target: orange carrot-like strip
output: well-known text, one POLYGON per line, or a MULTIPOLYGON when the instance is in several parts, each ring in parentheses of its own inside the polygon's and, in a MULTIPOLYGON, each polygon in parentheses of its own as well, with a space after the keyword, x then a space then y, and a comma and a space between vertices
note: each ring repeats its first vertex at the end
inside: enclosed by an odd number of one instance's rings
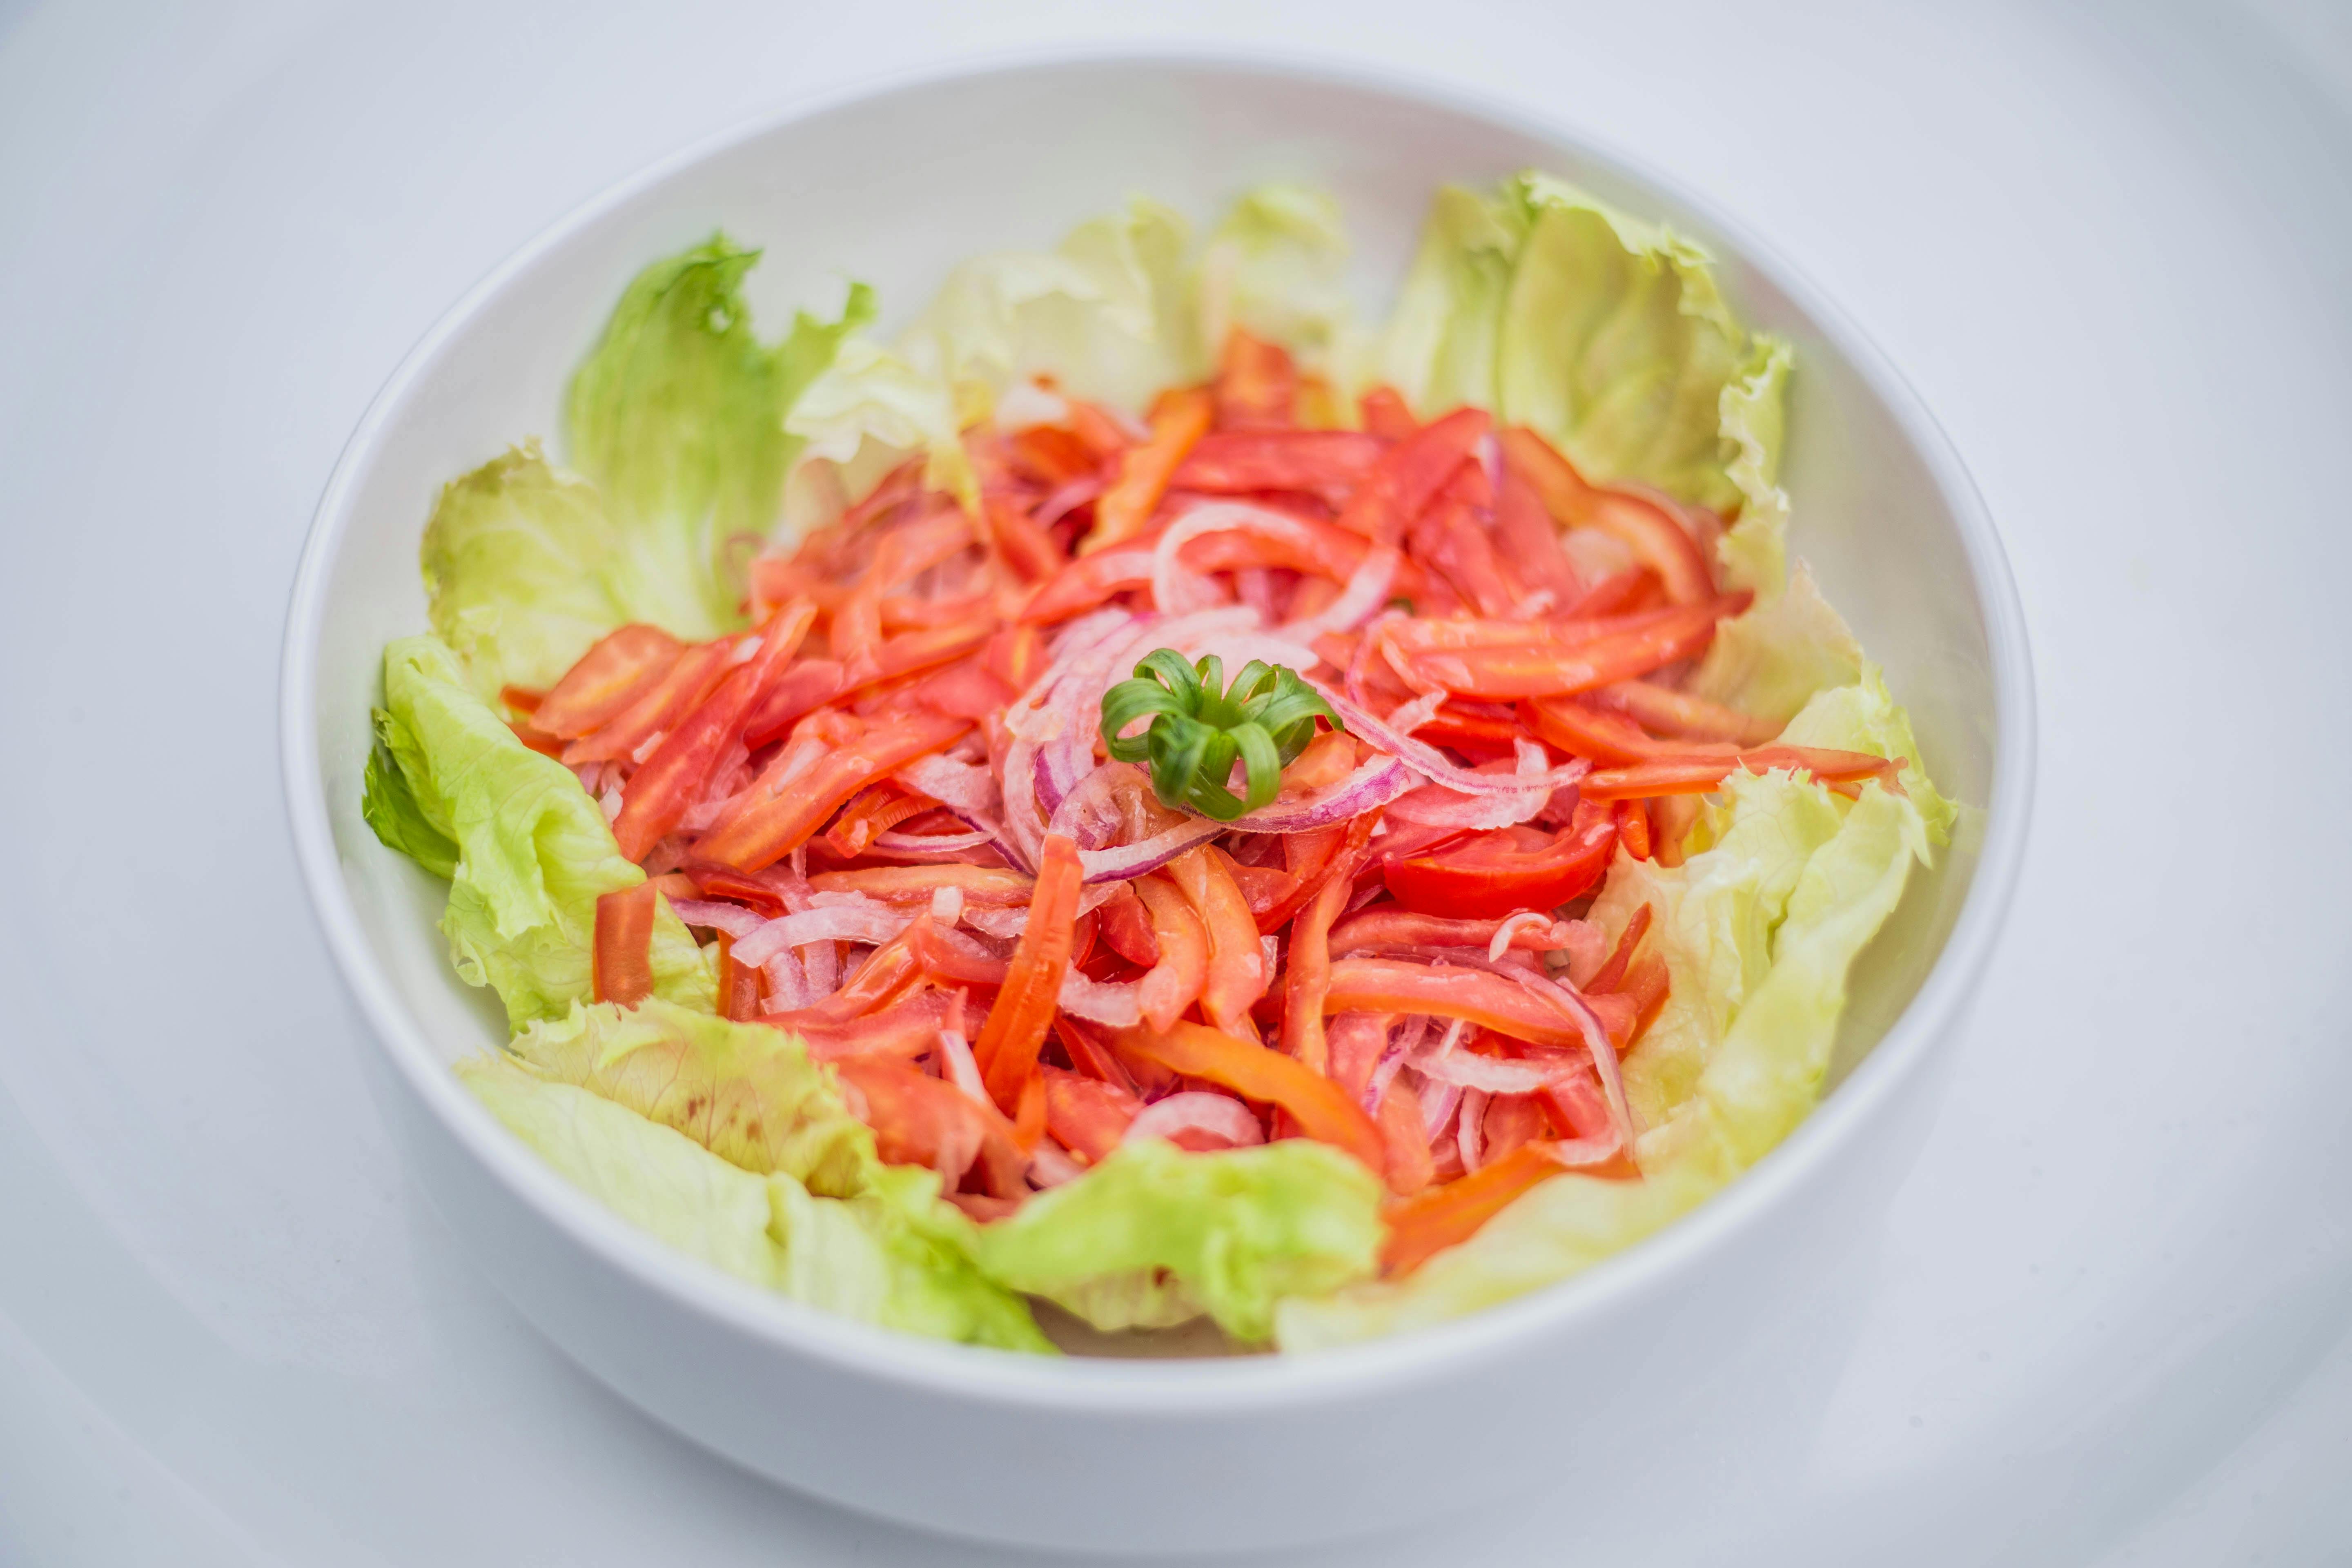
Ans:
POLYGON ((1078 549, 1083 556, 1139 535, 1166 491, 1170 479, 1191 448, 1209 428, 1214 415, 1214 399, 1207 388, 1181 389, 1163 397, 1152 421, 1152 438, 1141 447, 1129 449, 1121 458, 1118 476, 1096 502, 1096 525, 1078 549))

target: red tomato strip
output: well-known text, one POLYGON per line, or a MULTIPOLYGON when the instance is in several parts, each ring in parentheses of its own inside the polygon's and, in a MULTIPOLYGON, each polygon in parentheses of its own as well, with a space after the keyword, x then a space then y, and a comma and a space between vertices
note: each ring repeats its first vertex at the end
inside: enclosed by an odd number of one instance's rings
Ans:
POLYGON ((1393 1277, 1411 1273, 1433 1254, 1468 1239, 1492 1216, 1538 1184, 1563 1172, 1549 1143, 1528 1142, 1475 1173, 1391 1206, 1385 1216, 1390 1229, 1380 1257, 1384 1274, 1393 1277))
POLYGON ((1532 1044, 1565 1049, 1583 1047, 1584 1036, 1579 1024, 1545 998, 1507 976, 1486 970, 1443 968, 1425 963, 1353 956, 1334 961, 1323 1006, 1324 1013, 1363 1012, 1461 1018, 1501 1035, 1532 1044))
POLYGON ((572 666, 531 712, 534 727, 567 741, 586 734, 619 714, 662 678, 681 654, 681 644, 658 627, 633 622, 607 634, 572 666))
POLYGON ((1394 544, 1402 541, 1407 527, 1431 502, 1461 465, 1471 460, 1478 441, 1488 433, 1490 422, 1485 411, 1465 407, 1412 433, 1384 454, 1352 492, 1339 519, 1340 526, 1370 539, 1394 544))
POLYGON ((1384 1144, 1373 1121, 1334 1081, 1285 1054, 1201 1024, 1181 1023, 1164 1032, 1140 1027, 1118 1032, 1113 1038, 1120 1052, 1153 1062, 1180 1075, 1202 1079, 1232 1090, 1245 1100, 1279 1108, 1292 1118, 1302 1135, 1342 1148, 1377 1173, 1385 1169, 1384 1144))
POLYGON ((1526 480, 1562 527, 1592 527, 1612 534, 1631 549, 1636 560, 1657 574, 1671 602, 1685 605, 1701 604, 1716 596, 1712 571, 1696 538, 1658 500, 1589 484, 1569 460, 1535 432, 1522 426, 1501 431, 1499 439, 1508 468, 1526 480))
POLYGON ((653 978, 650 963, 650 943, 660 896, 651 882, 641 882, 634 887, 601 895, 597 900, 592 949, 592 1000, 634 1007, 653 993, 653 978))
POLYGON ((1097 501, 1095 528, 1080 546, 1080 554, 1088 554, 1139 535, 1169 486, 1171 477, 1192 447, 1207 432, 1214 414, 1213 399, 1205 389, 1191 388, 1164 395, 1152 421, 1152 437, 1145 446, 1129 449, 1122 458, 1118 476, 1097 501))
POLYGON ((697 857, 747 872, 760 870, 800 846, 852 795, 872 780, 941 748, 970 728, 969 721, 928 714, 909 714, 827 754, 809 770, 764 800, 751 801, 731 822, 724 819, 695 844, 697 857))
POLYGON ((1830 749, 1772 746, 1740 752, 1734 756, 1669 756, 1592 773, 1579 783, 1581 798, 1599 802, 1663 795, 1706 794, 1717 789, 1737 767, 1759 774, 1781 768, 1807 772, 1823 784, 1851 793, 1864 780, 1876 779, 1891 787, 1899 787, 1898 773, 1906 761, 1830 749))
POLYGON ((1215 424, 1220 430, 1285 429, 1293 425, 1298 388, 1297 372, 1290 354, 1284 349, 1255 337, 1237 326, 1229 331, 1213 389, 1215 424))
POLYGON ((1017 1110, 1029 1081, 1036 1076, 1039 1051, 1055 1017, 1062 982, 1068 972, 1077 903, 1083 877, 1075 843, 1063 835, 1046 837, 1027 923, 1016 945, 1002 990, 972 1049, 991 1098, 1008 1113, 1017 1110))

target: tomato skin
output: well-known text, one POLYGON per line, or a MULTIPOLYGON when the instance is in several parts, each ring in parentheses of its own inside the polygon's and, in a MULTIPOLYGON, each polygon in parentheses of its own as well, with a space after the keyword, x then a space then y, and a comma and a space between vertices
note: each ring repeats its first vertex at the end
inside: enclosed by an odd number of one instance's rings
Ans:
POLYGON ((1484 834, 1433 853, 1389 861, 1383 870, 1387 887, 1399 902, 1416 913, 1455 919, 1495 920, 1523 910, 1548 911, 1586 892, 1606 872, 1618 835, 1614 820, 1605 813, 1591 821, 1562 830, 1549 844, 1530 854, 1519 848, 1509 828, 1484 834))
POLYGON ((1058 1142, 1089 1164, 1097 1163, 1118 1145, 1127 1129, 1142 1108, 1140 1100, 1124 1088, 1050 1066, 1044 1068, 1047 1130, 1058 1142))
POLYGON ((1058 834, 1045 838, 1028 921, 1017 942, 997 1000, 971 1048, 991 1099, 1024 1128, 1028 1121, 1026 1100, 1038 1073, 1038 1055, 1058 1009, 1058 996, 1070 963, 1083 874, 1074 840, 1058 834))
POLYGON ((683 651, 681 645, 666 632, 648 625, 631 622, 608 634, 579 658, 532 710, 536 727, 566 742, 583 736, 620 713, 661 679, 683 651))
POLYGON ((1463 464, 1472 461, 1478 443, 1488 432, 1491 419, 1484 410, 1463 407, 1415 431, 1383 455, 1352 492, 1339 520, 1341 527, 1371 539, 1393 544, 1402 542, 1407 526, 1419 517, 1463 464))
POLYGON ((659 905, 659 893, 651 882, 641 882, 630 888, 601 895, 597 900, 592 950, 592 999, 597 1003, 611 1002, 632 1008, 653 993, 653 978, 650 966, 650 947, 654 922, 659 905))
POLYGON ((1383 454, 1383 444, 1375 437, 1353 431, 1292 431, 1219 432, 1204 437, 1176 472, 1171 488, 1209 494, 1254 494, 1267 491, 1289 491, 1320 495, 1338 503, 1383 454))
POLYGON ((1163 394, 1150 420, 1152 434, 1148 443, 1123 453, 1118 475, 1097 501, 1095 528, 1079 546, 1080 555, 1088 555, 1141 534, 1181 462, 1210 427, 1214 416, 1214 400, 1207 388, 1182 388, 1163 394))
POLYGON ((1113 1041, 1122 1055, 1156 1064, 1181 1076, 1204 1079, 1231 1090, 1246 1100, 1273 1105, 1291 1115, 1302 1135, 1344 1149, 1377 1173, 1386 1169, 1386 1149, 1379 1129, 1351 1097, 1331 1079, 1286 1054, 1201 1024, 1180 1022, 1165 1033, 1143 1026, 1115 1032, 1113 1041))

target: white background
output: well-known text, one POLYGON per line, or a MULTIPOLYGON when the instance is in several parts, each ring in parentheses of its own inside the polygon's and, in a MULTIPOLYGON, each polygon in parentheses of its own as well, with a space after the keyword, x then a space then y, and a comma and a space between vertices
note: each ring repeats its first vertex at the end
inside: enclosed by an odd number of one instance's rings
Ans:
MULTIPOLYGON (((659 4, 54 5, 0 0, 0 1561, 8 1563, 992 1563, 998 1554, 869 1525, 749 1479, 652 1426, 565 1364, 466 1268, 394 1159, 356 1073, 354 1029, 296 880, 276 774, 274 693, 282 611, 310 510, 341 442, 400 355, 465 287, 556 216, 640 164, 793 95, 949 57, 1094 39, 1255 44, 1405 68, 1551 117, 1664 169, 1734 213, 1843 302, 1914 381, 1969 461, 2010 547, 2036 645, 2045 757, 2031 866, 1937 1124, 1883 1234, 1855 1237, 1876 1292, 1798 1462, 1691 1478, 1688 1510, 1636 1542, 1580 1543, 1618 1563, 2290 1563, 2352 1561, 2352 1058, 2347 1055, 2347 482, 2352 444, 2352 10, 2331 0, 2049 9, 1712 3, 979 5, 701 0, 659 4)), ((1538 1497, 1495 1517, 1321 1554, 1331 1564, 1558 1563, 1579 1555, 1577 1525, 1538 1497)))

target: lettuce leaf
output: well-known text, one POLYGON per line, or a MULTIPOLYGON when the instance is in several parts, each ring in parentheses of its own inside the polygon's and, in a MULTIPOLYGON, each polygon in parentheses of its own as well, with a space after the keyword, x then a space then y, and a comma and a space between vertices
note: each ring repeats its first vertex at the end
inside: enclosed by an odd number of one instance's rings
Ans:
POLYGON ((1621 858, 1592 914, 1607 929, 1619 930, 1639 902, 1652 901, 1673 983, 1668 1007, 1627 1064, 1629 1095, 1650 1127, 1637 1145, 1641 1181, 1603 1181, 1566 1173, 1544 1182, 1503 1211, 1467 1242, 1435 1256, 1408 1279, 1350 1287, 1321 1300, 1289 1299, 1277 1309, 1278 1341, 1286 1350, 1337 1344, 1454 1318, 1562 1279, 1644 1238, 1714 1194, 1770 1150, 1813 1108, 1831 1056, 1851 963, 1895 910, 1913 864, 1929 862, 1927 826, 1915 803, 1873 784, 1849 806, 1815 784, 1783 774, 1734 776, 1717 843, 1675 870, 1621 858))
POLYGON ((547 1081, 501 1056, 480 1056, 459 1060, 454 1068, 461 1080, 497 1117, 566 1178, 629 1222, 690 1255, 761 1287, 775 1288, 784 1275, 783 1250, 769 1234, 772 1208, 767 1181, 713 1156, 690 1140, 575 1086, 547 1081))
POLYGON ((1124 1144, 1082 1177, 1034 1197, 1010 1218, 978 1229, 976 1257, 992 1279, 1064 1306, 1102 1330, 1172 1324, 1203 1310, 1234 1338, 1255 1342, 1270 1336, 1276 1302, 1287 1296, 1317 1294, 1371 1275, 1383 1232, 1379 1217, 1381 1182, 1358 1162, 1328 1146, 1296 1138, 1250 1149, 1204 1154, 1185 1152, 1160 1139, 1124 1144))
POLYGON ((379 708, 372 714, 375 739, 363 769, 362 816, 384 845, 411 858, 433 875, 446 881, 455 876, 458 850, 455 842, 425 816, 390 748, 394 733, 405 731, 389 713, 379 708))
POLYGON ((1927 771, 1907 711, 1893 700, 1878 665, 1864 660, 1857 679, 1851 684, 1818 691, 1783 730, 1779 743, 1862 752, 1890 758, 1904 757, 1910 763, 1899 777, 1904 789, 1918 810, 1931 843, 1948 844, 1959 808, 1936 788, 1927 771))
POLYGON ((1286 348, 1302 368, 1338 381, 1347 380, 1346 365, 1357 353, 1356 329, 1345 277, 1349 247, 1336 199, 1327 192, 1298 184, 1272 183, 1251 189, 1237 199, 1210 236, 1202 254, 1197 287, 1201 344, 1207 354, 1218 353, 1234 327, 1286 348))
POLYGON ((508 1049, 548 1079, 577 1085, 682 1133, 735 1165, 760 1174, 781 1171, 825 1195, 847 1196, 865 1190, 877 1165, 872 1134, 845 1106, 831 1071, 811 1061, 802 1040, 771 1026, 743 1024, 651 999, 634 1009, 575 1004, 561 1017, 540 1021, 516 1037, 508 1049))
POLYGON ((420 556, 431 627, 460 659, 476 692, 494 703, 504 685, 546 690, 598 637, 631 617, 631 601, 617 568, 615 531, 593 485, 550 465, 534 439, 444 485, 424 533, 420 556))
MULTIPOLYGON (((390 794, 386 771, 377 768, 379 811, 368 818, 385 843, 439 873, 444 844, 452 847, 450 900, 440 924, 460 977, 469 984, 495 986, 506 1006, 511 1028, 561 1015, 590 992, 595 899, 644 880, 644 871, 621 855, 599 807, 563 764, 529 749, 469 688, 455 656, 435 637, 418 636, 389 644, 384 663, 385 705, 376 723, 380 742, 405 786, 405 805, 390 794), (431 829, 423 845, 435 858, 415 854, 415 827, 431 829)), ((715 981, 707 960, 664 900, 656 921, 651 958, 657 995, 708 1010, 715 1007, 715 981)))
POLYGON ((631 284, 567 391, 564 425, 572 473, 551 466, 531 440, 446 486, 425 531, 422 556, 432 626, 464 662, 476 690, 492 701, 506 684, 544 690, 599 637, 625 621, 648 621, 687 640, 703 640, 740 625, 744 563, 778 519, 783 479, 797 443, 782 428, 783 416, 832 362, 844 341, 875 316, 872 290, 854 283, 840 319, 827 323, 803 312, 780 345, 763 346, 754 335, 740 281, 759 256, 719 237, 644 269, 631 284))
POLYGON ((1468 403, 1505 413, 1496 396, 1497 341, 1517 258, 1526 233, 1523 205, 1449 185, 1436 193, 1403 284, 1381 339, 1375 360, 1378 374, 1426 416, 1468 403))
POLYGON ((977 479, 961 440, 954 401, 946 384, 860 336, 845 340, 830 366, 812 383, 785 418, 785 430, 796 446, 783 499, 784 531, 793 537, 834 520, 849 501, 863 498, 883 476, 914 455, 926 455, 925 484, 956 494, 969 507, 978 506, 977 479))
POLYGON ((627 594, 632 618, 649 621, 687 640, 704 640, 740 626, 744 562, 776 521, 791 448, 782 421, 796 398, 831 362, 841 341, 875 314, 872 290, 853 285, 841 320, 826 325, 803 314, 783 343, 772 348, 757 340, 741 281, 760 255, 719 237, 646 268, 633 280, 567 391, 564 414, 568 460, 600 491, 615 527, 614 583, 627 594))
MULTIPOLYGON (((551 1079, 508 1057, 479 1057, 457 1063, 458 1076, 504 1123, 566 1177, 626 1219, 671 1245, 755 1284, 836 1315, 932 1337, 1025 1351, 1050 1351, 1022 1302, 976 1274, 949 1226, 921 1218, 926 1204, 963 1218, 936 1198, 936 1178, 927 1172, 887 1170, 881 1184, 850 1199, 823 1197, 781 1170, 762 1176, 719 1157, 691 1138, 575 1084, 551 1079)), ((668 1008, 671 1024, 700 1016, 668 1008)))
POLYGON ((978 257, 958 266, 898 343, 899 353, 914 371, 950 388, 958 427, 985 417, 1006 385, 1039 372, 1051 373, 1066 393, 1138 412, 1163 387, 1199 380, 1205 367, 1186 258, 1190 229, 1180 214, 1138 197, 1113 213, 1080 224, 1051 252, 1010 251, 978 257))

